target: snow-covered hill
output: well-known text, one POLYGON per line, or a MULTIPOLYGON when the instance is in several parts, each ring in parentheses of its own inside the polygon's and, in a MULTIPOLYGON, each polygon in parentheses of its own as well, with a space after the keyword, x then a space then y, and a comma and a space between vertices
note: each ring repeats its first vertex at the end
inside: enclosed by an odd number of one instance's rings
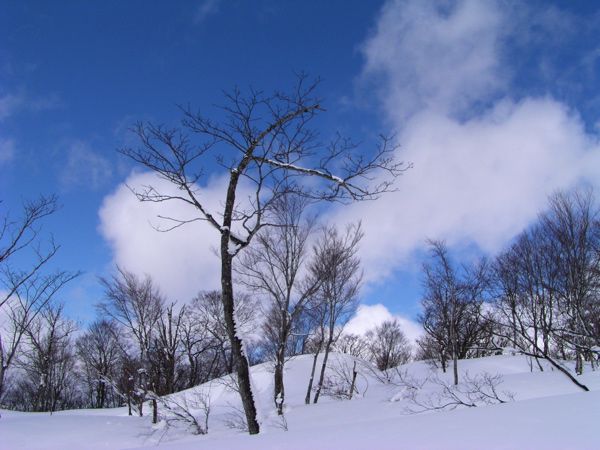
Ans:
MULTIPOLYGON (((18 413, 3 411, 0 421, 0 449, 97 449, 142 448, 195 449, 199 448, 222 449, 395 449, 399 448, 418 449, 448 448, 463 449, 500 448, 600 448, 600 434, 597 430, 600 413, 600 372, 589 371, 580 378, 593 390, 588 393, 582 392, 562 374, 545 366, 543 373, 525 357, 507 355, 460 361, 461 380, 482 381, 485 374, 502 376, 502 383, 495 387, 501 399, 510 401, 506 403, 411 414, 408 410, 420 409, 411 398, 423 404, 439 406, 447 400, 446 396, 439 397, 445 386, 450 386, 451 374, 442 374, 423 362, 410 363, 384 376, 361 361, 357 361, 357 393, 351 401, 325 397, 316 405, 304 405, 304 399, 313 357, 306 355, 289 360, 286 371, 286 407, 285 422, 275 414, 272 402, 272 376, 269 363, 252 367, 253 386, 261 416, 262 433, 255 437, 227 426, 227 422, 234 422, 239 403, 237 395, 223 379, 215 381, 174 396, 180 400, 184 394, 191 399, 196 392, 210 392, 211 406, 208 436, 192 436, 180 428, 151 427, 149 417, 128 417, 125 408, 97 410, 64 411, 50 415, 46 413, 18 413)), ((334 354, 328 375, 332 377, 352 367, 354 359, 346 355, 334 354)), ((461 385, 463 391, 472 386, 461 385)))

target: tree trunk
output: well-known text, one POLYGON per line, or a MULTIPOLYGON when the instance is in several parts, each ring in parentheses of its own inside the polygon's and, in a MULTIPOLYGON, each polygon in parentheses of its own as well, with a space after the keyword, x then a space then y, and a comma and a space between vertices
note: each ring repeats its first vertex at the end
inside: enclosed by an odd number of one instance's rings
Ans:
POLYGON ((352 380, 349 392, 349 397, 350 401, 352 399, 355 388, 356 379, 357 375, 356 366, 356 361, 354 361, 353 368, 352 380))
POLYGON ((312 367, 305 399, 305 404, 310 404, 310 397, 312 389, 317 362, 318 356, 320 353, 322 343, 320 343, 314 355, 312 367))
POLYGON ((450 325, 450 332, 451 344, 453 364, 453 369, 454 385, 458 385, 458 370, 457 339, 455 326, 454 319, 454 312, 453 314, 453 320, 450 325))
POLYGON ((325 350, 324 356, 321 368, 320 376, 319 381, 316 392, 314 398, 313 403, 317 404, 321 392, 324 381, 325 372, 331 345, 332 341, 332 336, 330 336, 326 345, 325 350))
POLYGON ((283 415, 283 407, 285 396, 283 377, 285 350, 284 346, 280 343, 276 354, 276 358, 274 376, 274 400, 278 415, 283 415))
POLYGON ((251 386, 249 370, 249 364, 243 350, 243 344, 237 333, 234 312, 234 300, 232 278, 232 258, 229 252, 229 233, 223 233, 221 240, 221 249, 222 271, 221 277, 222 291, 222 300, 224 311, 224 318, 228 335, 231 345, 231 350, 238 379, 239 391, 247 422, 248 430, 250 434, 258 434, 260 429, 257 419, 257 413, 251 386))
POLYGON ((152 401, 153 410, 152 423, 155 424, 158 422, 158 409, 157 402, 156 398, 153 398, 152 401))

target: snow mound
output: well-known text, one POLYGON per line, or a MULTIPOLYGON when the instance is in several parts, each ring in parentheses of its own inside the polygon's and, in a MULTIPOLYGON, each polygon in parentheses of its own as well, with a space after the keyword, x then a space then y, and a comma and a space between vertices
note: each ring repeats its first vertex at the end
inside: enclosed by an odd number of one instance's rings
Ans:
POLYGON ((317 404, 305 405, 307 385, 313 361, 312 354, 295 357, 287 361, 285 375, 285 419, 277 416, 274 409, 272 364, 268 363, 251 367, 252 380, 260 416, 261 435, 251 437, 232 426, 240 417, 240 402, 230 377, 224 377, 172 396, 176 401, 199 394, 210 395, 209 434, 195 437, 178 429, 152 428, 149 417, 128 417, 125 408, 67 411, 52 414, 2 412, 0 423, 0 449, 80 449, 159 448, 188 450, 199 448, 222 449, 348 449, 443 448, 469 449, 492 448, 600 448, 600 436, 596 431, 600 400, 600 372, 589 371, 580 377, 593 392, 583 392, 560 373, 543 363, 539 365, 525 356, 501 355, 459 362, 461 389, 466 390, 467 380, 493 378, 499 382, 497 390, 506 403, 453 408, 412 414, 414 392, 423 398, 437 398, 451 383, 452 372, 445 373, 426 362, 415 362, 381 373, 367 362, 342 354, 332 354, 326 375, 328 390, 317 404), (349 381, 355 363, 358 374, 352 399, 348 401, 349 381))

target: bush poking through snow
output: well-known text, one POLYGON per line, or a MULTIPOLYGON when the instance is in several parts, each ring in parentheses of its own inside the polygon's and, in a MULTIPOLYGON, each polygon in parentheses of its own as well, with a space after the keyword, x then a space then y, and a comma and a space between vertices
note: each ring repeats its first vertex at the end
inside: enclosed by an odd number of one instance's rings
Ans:
POLYGON ((442 379, 436 374, 427 380, 434 385, 435 392, 423 393, 424 383, 420 385, 408 379, 403 394, 403 398, 411 403, 405 410, 409 413, 414 414, 429 411, 453 410, 459 407, 474 407, 506 403, 514 400, 514 394, 507 391, 501 391, 497 388, 503 381, 502 376, 498 374, 494 375, 485 372, 479 375, 473 376, 465 374, 464 381, 456 385, 442 379))
MULTIPOLYGON (((357 385, 357 378, 359 374, 359 368, 355 360, 352 364, 348 361, 339 361, 330 367, 330 374, 325 377, 322 389, 322 394, 336 399, 345 400, 350 400, 356 394, 363 396, 367 388, 360 391, 357 385)), ((367 379, 363 377, 365 381, 367 379)))
POLYGON ((157 401, 159 407, 161 420, 169 427, 178 424, 182 424, 188 428, 192 434, 199 435, 205 435, 208 431, 208 422, 211 410, 210 393, 201 391, 189 394, 177 395, 166 397, 161 397, 157 396, 153 393, 149 394, 150 398, 157 401))

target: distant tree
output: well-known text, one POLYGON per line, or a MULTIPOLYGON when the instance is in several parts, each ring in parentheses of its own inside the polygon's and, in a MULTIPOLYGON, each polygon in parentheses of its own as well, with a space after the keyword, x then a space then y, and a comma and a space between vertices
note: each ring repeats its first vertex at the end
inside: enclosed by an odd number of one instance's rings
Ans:
POLYGON ((358 358, 368 360, 370 357, 369 341, 361 336, 345 332, 337 341, 335 344, 335 350, 358 358))
POLYGON ((585 360, 595 363, 600 342, 600 297, 598 288, 600 284, 600 213, 595 203, 592 191, 575 190, 569 193, 558 193, 550 197, 549 207, 540 215, 538 221, 521 233, 513 245, 497 258, 493 273, 494 307, 490 314, 497 346, 507 346, 534 359, 541 371, 540 358, 546 360, 584 391, 590 390, 576 378, 560 359, 575 359, 575 374, 582 374, 585 360))
POLYGON ((117 406, 116 397, 110 393, 113 380, 116 380, 119 372, 123 349, 119 328, 115 322, 102 319, 92 323, 84 334, 77 339, 76 344, 77 355, 82 364, 82 369, 88 392, 90 405, 96 408, 103 408, 107 406, 117 406))
POLYGON ((290 350, 290 339, 301 317, 305 306, 310 297, 316 293, 320 280, 306 268, 308 256, 308 241, 314 222, 303 218, 303 213, 307 202, 304 198, 284 196, 274 206, 273 226, 263 230, 256 236, 254 245, 249 247, 240 259, 237 271, 241 276, 240 280, 249 290, 262 297, 267 319, 263 322, 264 340, 268 354, 274 359, 274 401, 278 414, 282 415, 285 398, 284 379, 284 366, 290 350))
POLYGON ((187 309, 185 305, 177 310, 174 303, 164 307, 162 312, 156 324, 156 329, 153 335, 149 354, 150 364, 150 381, 154 392, 159 395, 164 395, 173 393, 182 388, 181 384, 183 373, 181 369, 181 360, 183 356, 183 351, 181 344, 183 336, 184 318, 187 313, 187 309))
POLYGON ((384 322, 373 329, 368 331, 366 337, 371 358, 379 370, 383 371, 408 362, 411 357, 411 346, 396 318, 384 322))
POLYGON ((583 373, 584 359, 594 359, 592 350, 600 348, 600 210, 595 203, 594 193, 590 189, 556 194, 551 197, 549 208, 541 217, 542 226, 554 246, 554 266, 557 273, 557 282, 552 284, 552 290, 555 291, 560 314, 548 328, 553 328, 558 341, 572 350, 575 355, 577 374, 583 373))
POLYGON ((278 92, 270 96, 253 90, 246 97, 237 90, 226 95, 226 105, 221 109, 226 118, 220 123, 188 109, 184 110, 183 129, 172 129, 151 124, 138 124, 134 129, 141 142, 140 148, 124 148, 121 152, 170 183, 178 190, 175 194, 159 191, 156 186, 148 186, 136 192, 139 200, 152 202, 181 201, 196 209, 197 215, 190 219, 168 217, 172 229, 197 220, 206 221, 220 235, 221 284, 223 311, 238 380, 240 394, 250 435, 260 432, 251 385, 248 363, 236 325, 233 279, 233 259, 250 244, 260 230, 270 224, 272 207, 279 198, 291 194, 317 201, 348 201, 372 199, 391 189, 393 180, 406 169, 406 165, 394 161, 393 149, 386 138, 371 155, 357 154, 355 145, 345 139, 337 138, 329 145, 323 145, 318 141, 316 132, 310 128, 311 121, 322 110, 319 99, 314 96, 316 84, 307 84, 306 77, 300 77, 298 84, 289 95, 278 92), (197 183, 208 165, 207 158, 212 153, 227 172, 228 178, 221 211, 211 211, 202 197, 197 183), (250 191, 245 205, 239 198, 243 182, 250 191), (201 142, 194 142, 193 137, 199 137, 201 142), (305 182, 307 177, 314 178, 309 182, 305 182))
POLYGON ((152 357, 151 353, 154 340, 157 336, 158 324, 164 311, 164 299, 150 277, 141 280, 134 274, 118 267, 118 273, 109 278, 101 278, 101 282, 104 287, 105 293, 105 299, 97 305, 100 313, 119 324, 134 344, 135 354, 128 358, 129 362, 137 361, 138 367, 136 373, 133 377, 136 386, 134 393, 137 399, 139 416, 143 415, 143 405, 146 392, 151 389, 149 377, 151 373, 152 357))
POLYGON ((325 372, 330 351, 334 343, 341 334, 344 326, 356 310, 359 290, 361 285, 362 275, 360 268, 360 261, 357 255, 359 242, 364 235, 359 224, 349 226, 342 232, 332 226, 324 228, 315 248, 315 256, 313 264, 313 271, 315 278, 320 279, 319 290, 315 295, 318 303, 317 309, 321 309, 322 313, 318 318, 323 321, 320 325, 323 339, 322 343, 324 352, 319 379, 312 402, 317 403, 325 380, 325 372))
POLYGON ((28 410, 35 411, 54 411, 76 406, 73 396, 76 380, 74 376, 75 358, 72 337, 76 330, 74 322, 65 318, 62 306, 47 305, 29 325, 26 331, 26 348, 19 362, 20 368, 26 373, 19 386, 24 398, 29 400, 28 410))
POLYGON ((5 319, 0 330, 0 401, 6 389, 6 377, 10 367, 14 364, 25 333, 29 326, 52 300, 64 285, 78 276, 79 272, 69 272, 62 270, 49 270, 52 261, 59 250, 60 246, 56 244, 51 236, 44 242, 42 235, 42 222, 58 210, 58 204, 55 196, 40 196, 35 201, 24 202, 20 217, 14 217, 7 211, 0 210, 0 313, 5 319), (28 260, 23 269, 16 261, 28 260))
POLYGON ((473 267, 464 266, 460 268, 455 267, 451 259, 445 243, 440 241, 430 241, 432 259, 430 263, 424 264, 424 295, 422 301, 423 311, 419 319, 425 331, 430 338, 429 343, 434 343, 439 350, 442 366, 445 372, 448 356, 453 362, 454 385, 458 384, 458 359, 465 358, 471 348, 476 346, 486 325, 481 312, 482 303, 487 280, 486 266, 483 262, 473 267))

